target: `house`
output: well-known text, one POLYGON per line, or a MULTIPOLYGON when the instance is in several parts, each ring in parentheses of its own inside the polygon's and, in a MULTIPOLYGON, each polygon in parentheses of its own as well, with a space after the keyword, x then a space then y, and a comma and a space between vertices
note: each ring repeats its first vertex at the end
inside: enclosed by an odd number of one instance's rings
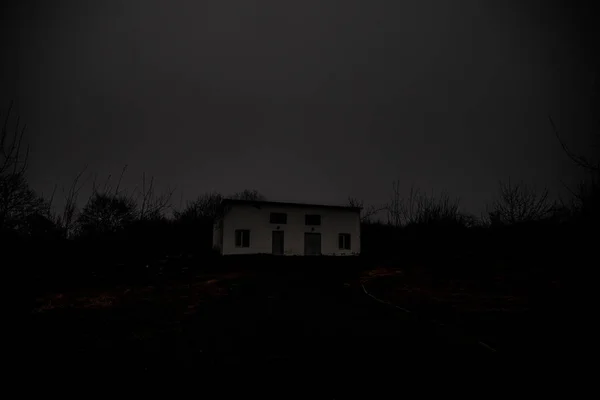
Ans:
POLYGON ((262 201, 224 199, 222 203, 220 213, 214 225, 213 236, 213 247, 223 255, 246 254, 308 255, 358 255, 360 251, 360 207, 355 207, 262 201))

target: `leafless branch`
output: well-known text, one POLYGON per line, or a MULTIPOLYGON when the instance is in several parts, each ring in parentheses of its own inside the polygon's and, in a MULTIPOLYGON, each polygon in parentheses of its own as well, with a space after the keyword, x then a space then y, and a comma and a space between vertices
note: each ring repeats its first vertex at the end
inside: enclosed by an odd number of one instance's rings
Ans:
POLYGON ((127 168, 127 165, 125 165, 122 170, 121 173, 119 180, 115 189, 115 195, 118 195, 119 193, 119 189, 125 172, 127 168))
POLYGON ((387 209, 387 206, 378 207, 371 205, 367 207, 364 207, 364 201, 353 197, 348 197, 348 203, 347 201, 348 206, 352 207, 361 208, 361 222, 370 222, 372 217, 378 213, 387 209))
POLYGON ((15 128, 13 132, 9 132, 9 125, 10 117, 13 106, 13 101, 11 103, 5 117, 0 134, 0 174, 8 173, 17 174, 22 174, 26 170, 29 154, 29 146, 27 146, 23 155, 22 146, 23 139, 26 129, 26 125, 20 128, 20 116, 17 116, 15 128))
POLYGON ((394 226, 404 226, 412 224, 447 223, 454 223, 471 224, 471 219, 459 212, 459 199, 451 199, 447 193, 443 192, 438 196, 423 193, 412 184, 407 198, 403 198, 400 193, 398 180, 393 183, 393 190, 390 202, 387 207, 388 215, 388 223, 394 226))
POLYGON ((97 172, 93 174, 92 185, 92 195, 96 193, 98 193, 97 182, 98 175, 97 172))
POLYGON ((514 184, 509 179, 507 183, 500 182, 500 189, 499 198, 493 202, 493 206, 490 215, 491 223, 514 224, 540 220, 549 216, 555 208, 555 204, 551 203, 548 198, 548 190, 544 188, 541 192, 534 191, 522 182, 514 184))
POLYGON ((58 185, 56 184, 55 184, 51 195, 49 200, 48 201, 48 206, 51 207, 52 207, 53 202, 58 185))
POLYGON ((551 116, 548 116, 551 125, 554 133, 562 148, 565 153, 576 165, 585 169, 592 172, 596 172, 600 171, 600 163, 598 162, 595 164, 591 161, 586 158, 586 157, 574 154, 568 147, 561 138, 558 129, 553 120, 551 116))
POLYGON ((244 200, 255 201, 265 201, 266 197, 259 192, 260 191, 253 189, 255 190, 244 189, 243 191, 234 193, 234 194, 229 197, 232 199, 244 200))
POLYGON ((138 216, 140 220, 152 219, 163 215, 165 211, 171 207, 171 201, 174 190, 168 190, 159 195, 155 195, 154 177, 151 177, 148 185, 146 185, 146 176, 144 171, 142 179, 142 185, 141 200, 138 213, 138 216))
POLYGON ((398 227, 402 225, 403 209, 403 201, 400 194, 399 189, 399 182, 395 180, 392 184, 392 192, 390 202, 387 207, 388 215, 388 223, 394 226, 398 227))
POLYGON ((75 220, 75 216, 77 209, 77 202, 79 194, 85 183, 84 181, 80 183, 80 180, 87 167, 86 165, 77 175, 66 192, 64 188, 62 189, 65 203, 62 214, 58 219, 58 224, 64 231, 64 233, 67 237, 71 234, 75 220))
POLYGON ((198 220, 207 220, 214 221, 219 215, 220 208, 223 197, 221 194, 214 192, 210 193, 207 193, 197 197, 195 200, 188 202, 184 210, 175 212, 175 218, 179 220, 191 221, 198 220))
POLYGON ((112 174, 109 174, 106 180, 102 191, 103 193, 107 193, 108 192, 110 188, 109 183, 112 176, 112 174))

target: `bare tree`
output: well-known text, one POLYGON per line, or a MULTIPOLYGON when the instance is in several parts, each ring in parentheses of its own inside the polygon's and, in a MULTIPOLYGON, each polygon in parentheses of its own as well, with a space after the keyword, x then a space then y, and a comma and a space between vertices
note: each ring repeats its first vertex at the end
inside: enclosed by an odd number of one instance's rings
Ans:
POLYGON ((79 214, 76 223, 78 233, 83 236, 91 236, 111 234, 121 231, 132 223, 137 219, 138 215, 137 203, 134 196, 120 190, 121 181, 127 166, 123 167, 121 174, 114 191, 110 182, 112 175, 109 174, 101 189, 97 183, 97 174, 95 174, 92 183, 92 193, 79 214))
POLYGON ((174 190, 169 190, 158 195, 155 192, 154 183, 154 179, 152 176, 148 184, 146 182, 146 176, 144 172, 142 180, 141 198, 138 202, 139 206, 138 213, 138 218, 141 220, 148 220, 160 218, 171 206, 171 201, 174 190))
MULTIPOLYGON (((562 139, 558 129, 550 115, 549 120, 555 135, 565 154, 580 168, 587 174, 587 177, 574 188, 565 186, 572 196, 571 204, 562 206, 571 211, 572 216, 580 217, 584 220, 597 221, 600 216, 600 211, 598 206, 600 203, 600 158, 594 160, 584 156, 576 154, 566 145, 562 139)), ((600 98, 598 86, 596 86, 595 100, 599 102, 600 98)), ((595 137, 598 143, 594 146, 597 148, 600 143, 600 134, 596 133, 595 137)))
POLYGON ((29 216, 34 214, 47 217, 49 213, 49 205, 30 188, 25 177, 29 152, 29 147, 23 148, 23 138, 27 126, 21 126, 19 115, 17 116, 14 128, 10 128, 10 120, 13 103, 11 103, 3 121, 0 133, 0 229, 20 229, 24 227, 29 216))
POLYGON ((405 226, 413 224, 452 223, 457 223, 470 224, 471 219, 466 216, 459 211, 459 201, 451 198, 448 193, 444 192, 437 196, 432 193, 429 195, 421 191, 412 184, 407 198, 401 197, 399 181, 394 181, 392 187, 393 189, 390 201, 387 207, 388 215, 388 223, 394 226, 405 226))
MULTIPOLYGON (((561 138, 558 129, 553 120, 551 116, 549 116, 549 120, 552 127, 553 131, 563 150, 568 157, 578 166, 591 173, 595 173, 597 175, 600 170, 600 159, 594 161, 582 155, 578 155, 571 151, 561 138)), ((595 136, 600 139, 600 134, 595 136)))
POLYGON ((95 192, 88 200, 78 217, 77 222, 80 234, 87 236, 110 234, 118 232, 125 228, 136 219, 136 203, 132 198, 121 194, 117 194, 101 192, 95 192))
POLYGON ((387 206, 378 207, 371 205, 367 207, 364 206, 364 201, 353 197, 348 197, 348 206, 362 209, 361 210, 361 222, 369 223, 373 217, 378 213, 387 209, 387 206))
POLYGON ((240 200, 257 201, 265 201, 266 197, 256 190, 254 190, 244 189, 243 191, 234 193, 234 194, 228 198, 240 200))
POLYGON ((555 209, 555 205, 548 199, 548 191, 545 187, 540 193, 532 189, 522 182, 513 185, 509 179, 507 183, 500 182, 500 192, 498 198, 492 203, 492 209, 489 214, 491 224, 501 224, 508 225, 541 220, 550 216, 555 209))
POLYGON ((15 175, 22 174, 26 171, 29 152, 29 145, 23 152, 22 143, 26 127, 26 125, 20 126, 20 118, 18 115, 14 130, 10 133, 9 126, 10 116, 13 105, 12 101, 5 116, 0 133, 0 175, 15 175))
POLYGON ((452 199, 448 193, 444 192, 437 196, 432 193, 430 196, 419 193, 417 197, 417 211, 411 222, 419 224, 446 223, 454 223, 462 220, 462 216, 459 210, 459 203, 458 199, 452 199))
POLYGON ((174 215, 175 219, 182 221, 199 221, 197 220, 213 221, 218 215, 223 196, 215 191, 211 193, 207 193, 197 197, 195 200, 189 202, 183 211, 175 211, 174 215))
POLYGON ((49 205, 33 191, 29 187, 22 172, 15 174, 9 174, 0 176, 0 228, 5 229, 13 229, 18 230, 23 227, 28 216, 35 214, 47 216, 49 212, 49 205))
MULTIPOLYGON (((79 194, 85 183, 85 181, 81 182, 81 178, 87 167, 83 167, 85 168, 79 173, 77 175, 67 190, 63 186, 62 190, 64 201, 62 212, 54 215, 54 220, 57 227, 61 230, 64 237, 68 238, 74 233, 74 227, 77 215, 77 202, 79 194)), ((49 205, 51 206, 55 197, 56 185, 49 201, 49 205)))
MULTIPOLYGON (((397 207, 400 214, 400 221, 405 225, 417 223, 420 218, 422 218, 421 214, 425 199, 422 197, 424 197, 418 188, 416 188, 413 183, 409 191, 408 197, 405 199, 400 199, 397 207)), ((395 190, 398 191, 397 187, 395 190)))
POLYGON ((401 196, 399 188, 400 188, 399 181, 393 181, 392 184, 392 192, 390 202, 386 207, 388 215, 388 224, 398 227, 402 225, 404 213, 404 208, 403 199, 401 196))
POLYGON ((561 207, 556 211, 560 211, 557 215, 562 221, 571 220, 578 220, 581 222, 585 221, 589 222, 596 221, 600 218, 600 173, 590 173, 588 178, 581 181, 574 187, 565 186, 571 196, 567 201, 561 199, 561 207))

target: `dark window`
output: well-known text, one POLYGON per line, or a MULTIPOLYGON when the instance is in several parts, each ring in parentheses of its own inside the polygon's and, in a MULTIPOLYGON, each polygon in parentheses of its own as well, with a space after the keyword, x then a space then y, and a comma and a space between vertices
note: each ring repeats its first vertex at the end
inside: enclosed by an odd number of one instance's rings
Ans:
POLYGON ((351 235, 346 233, 340 233, 338 238, 339 248, 340 249, 350 250, 351 248, 351 235))
POLYGON ((287 214, 285 213, 280 213, 272 212, 270 215, 270 223, 275 224, 287 224, 287 214))
POLYGON ((238 247, 249 247, 249 244, 250 230, 236 230, 235 233, 235 246, 238 247))
POLYGON ((321 225, 321 216, 319 215, 305 215, 305 225, 321 225))

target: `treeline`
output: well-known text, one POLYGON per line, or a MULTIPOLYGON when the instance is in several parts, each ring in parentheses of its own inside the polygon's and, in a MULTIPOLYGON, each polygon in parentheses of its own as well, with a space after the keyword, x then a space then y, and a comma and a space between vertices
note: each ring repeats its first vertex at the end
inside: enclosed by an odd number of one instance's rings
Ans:
MULTIPOLYGON (((17 241, 42 241, 54 244, 58 241, 67 240, 84 244, 88 242, 99 242, 104 248, 103 253, 110 252, 111 248, 123 245, 134 245, 137 239, 146 253, 163 250, 158 244, 173 245, 178 242, 179 251, 205 251, 211 247, 212 224, 223 196, 218 193, 206 193, 189 202, 181 209, 174 209, 172 205, 173 190, 157 193, 154 178, 141 177, 141 184, 131 192, 123 189, 121 183, 126 171, 124 167, 117 182, 113 185, 110 174, 103 184, 99 184, 97 175, 91 180, 91 193, 79 209, 80 192, 91 179, 84 179, 84 171, 80 172, 73 180, 69 188, 63 191, 64 196, 60 211, 53 207, 57 188, 48 199, 40 196, 29 187, 26 177, 29 150, 23 143, 25 128, 17 117, 12 126, 10 107, 4 118, 0 139, 0 232, 4 244, 17 241)), ((265 197, 257 191, 247 189, 226 197, 232 198, 261 200, 265 197)))
MULTIPOLYGON (((218 193, 205 193, 178 209, 172 207, 173 190, 157 193, 154 180, 143 175, 139 187, 130 193, 120 187, 126 167, 113 185, 110 175, 101 185, 95 177, 91 183, 91 195, 82 203, 79 198, 83 187, 89 182, 82 171, 65 192, 60 211, 53 207, 55 192, 48 198, 39 197, 29 186, 26 177, 29 149, 22 144, 25 131, 18 118, 11 118, 10 107, 4 118, 0 139, 0 229, 3 263, 26 264, 43 276, 58 269, 70 270, 105 269, 136 265, 143 267, 166 257, 186 258, 212 255, 212 226, 223 195, 218 193)), ((588 178, 576 188, 570 188, 571 198, 563 202, 550 201, 547 190, 536 191, 521 182, 500 182, 497 197, 488 206, 488 211, 480 216, 466 214, 460 210, 459 200, 451 198, 447 193, 426 193, 413 186, 406 196, 401 196, 403 184, 394 181, 389 201, 381 206, 366 206, 359 200, 350 197, 347 204, 362 207, 362 252, 365 256, 390 260, 424 259, 434 257, 447 260, 475 254, 494 254, 498 256, 529 254, 551 254, 554 249, 584 242, 598 236, 598 210, 599 164, 573 154, 555 133, 567 156, 586 173, 588 178)), ((264 201, 264 196, 255 190, 247 189, 226 197, 264 201)))
MULTIPOLYGON (((100 274, 116 269, 138 270, 151 267, 166 258, 182 260, 213 256, 212 243, 213 222, 223 195, 215 192, 204 194, 177 208, 172 205, 173 190, 158 192, 153 178, 142 175, 139 186, 130 191, 123 189, 121 183, 127 171, 125 166, 117 180, 109 176, 100 183, 98 177, 81 171, 63 192, 61 202, 56 201, 57 189, 48 197, 39 196, 29 185, 26 176, 30 151, 24 142, 25 128, 17 117, 11 115, 12 105, 3 116, 0 137, 0 262, 5 269, 44 279, 49 277, 69 279, 79 275, 100 274), (86 199, 81 199, 81 193, 90 186, 91 192, 86 199)), ((256 190, 246 189, 225 197, 264 201, 264 196, 256 190)))
POLYGON ((437 194, 424 192, 413 186, 405 197, 401 195, 402 183, 394 181, 389 201, 381 206, 364 206, 363 201, 349 197, 348 205, 363 207, 362 220, 362 253, 367 256, 395 262, 409 260, 442 260, 453 267, 458 265, 451 260, 475 260, 480 256, 482 262, 510 258, 518 269, 531 262, 538 264, 546 262, 549 267, 580 269, 592 257, 597 257, 596 247, 600 237, 598 232, 600 211, 600 161, 590 159, 572 152, 562 140, 554 123, 550 120, 554 133, 565 154, 580 170, 584 179, 575 187, 567 187, 569 194, 567 198, 559 201, 551 200, 547 189, 537 190, 523 182, 501 181, 494 199, 487 205, 485 214, 477 216, 461 212, 459 199, 454 199, 444 192, 437 194))
POLYGON ((550 201, 547 189, 536 191, 524 183, 499 182, 497 197, 487 206, 487 212, 479 216, 461 212, 459 199, 452 198, 446 193, 435 194, 423 192, 413 186, 406 197, 400 197, 400 183, 394 182, 390 202, 379 207, 369 206, 365 208, 360 200, 352 198, 347 202, 351 205, 364 207, 361 222, 363 255, 388 261, 424 260, 439 259, 449 263, 453 260, 481 257, 498 259, 519 257, 522 261, 533 258, 551 258, 561 251, 563 255, 569 252, 580 252, 593 249, 593 238, 598 238, 598 180, 597 176, 572 192, 572 198, 567 201, 550 201))

